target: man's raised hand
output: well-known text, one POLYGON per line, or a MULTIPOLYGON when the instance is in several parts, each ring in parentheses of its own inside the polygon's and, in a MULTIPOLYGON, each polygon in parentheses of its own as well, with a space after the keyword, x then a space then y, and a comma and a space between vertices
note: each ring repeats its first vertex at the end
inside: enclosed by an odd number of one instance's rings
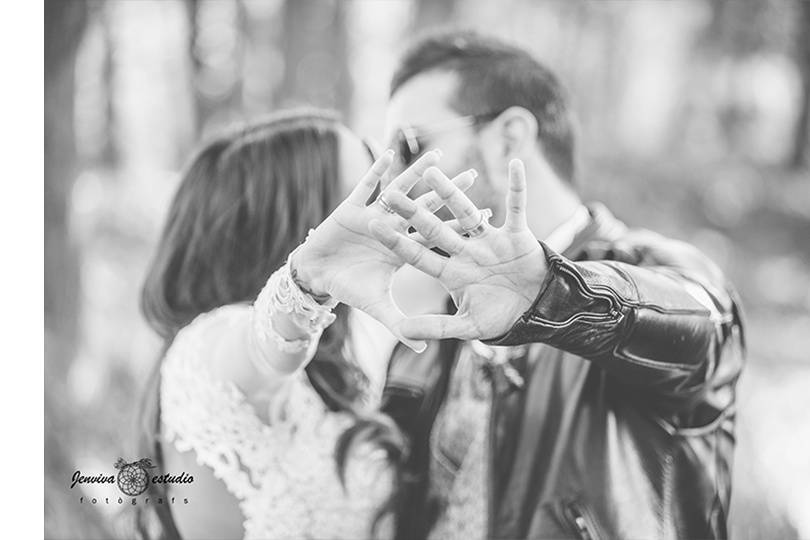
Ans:
POLYGON ((503 335, 530 306, 539 292, 546 270, 546 260, 540 244, 528 228, 526 217, 526 181, 524 164, 519 160, 512 160, 509 165, 509 188, 506 200, 507 215, 504 225, 499 228, 490 226, 482 213, 462 191, 436 167, 429 167, 423 177, 435 194, 455 215, 456 223, 443 222, 430 212, 401 193, 393 192, 386 199, 392 209, 416 229, 419 237, 407 234, 407 229, 392 226, 390 221, 374 219, 368 224, 372 234, 402 262, 409 264, 438 279, 450 293, 458 308, 456 315, 426 315, 398 321, 398 328, 404 337, 415 340, 451 338, 468 339, 488 339, 503 335), (425 246, 437 246, 449 256, 441 256, 425 246))

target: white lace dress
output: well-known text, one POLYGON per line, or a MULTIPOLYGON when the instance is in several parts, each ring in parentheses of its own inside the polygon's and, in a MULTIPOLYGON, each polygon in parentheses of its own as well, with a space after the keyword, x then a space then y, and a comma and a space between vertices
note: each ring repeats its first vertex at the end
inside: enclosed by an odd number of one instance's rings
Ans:
POLYGON ((199 464, 208 466, 238 500, 244 514, 245 539, 351 539, 368 538, 373 514, 390 491, 391 480, 381 451, 361 449, 350 459, 347 474, 348 492, 344 492, 336 473, 334 450, 336 439, 353 421, 348 415, 329 411, 313 388, 302 369, 289 377, 273 398, 269 424, 264 422, 236 384, 216 379, 205 364, 204 336, 220 330, 219 325, 249 326, 253 307, 245 305, 224 306, 201 316, 181 331, 164 359, 160 394, 164 444, 172 443, 179 452, 194 450, 199 464))

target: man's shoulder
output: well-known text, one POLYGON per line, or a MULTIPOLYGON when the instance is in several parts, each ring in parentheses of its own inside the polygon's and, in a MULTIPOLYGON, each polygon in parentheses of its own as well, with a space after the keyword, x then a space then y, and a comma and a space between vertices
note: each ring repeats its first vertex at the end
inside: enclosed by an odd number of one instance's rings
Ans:
POLYGON ((628 229, 625 235, 619 238, 618 242, 620 246, 625 246, 634 253, 640 266, 650 266, 669 267, 702 276, 714 284, 724 283, 726 279, 722 271, 708 256, 695 246, 683 240, 672 238, 651 230, 638 228, 639 229, 628 229))
POLYGON ((585 238, 580 251, 575 258, 581 260, 599 260, 620 262, 640 266, 669 267, 700 275, 714 283, 725 283, 725 277, 719 267, 705 254, 696 247, 686 241, 673 238, 649 229, 640 227, 629 227, 615 217, 603 206, 597 206, 594 220, 597 224, 590 238, 585 238))

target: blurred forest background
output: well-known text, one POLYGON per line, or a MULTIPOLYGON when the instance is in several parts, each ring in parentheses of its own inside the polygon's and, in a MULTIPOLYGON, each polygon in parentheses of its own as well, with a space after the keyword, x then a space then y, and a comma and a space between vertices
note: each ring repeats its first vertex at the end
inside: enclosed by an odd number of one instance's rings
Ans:
POLYGON ((220 127, 285 106, 306 103, 337 108, 361 136, 380 136, 389 79, 399 50, 415 33, 449 23, 484 30, 524 45, 557 72, 573 94, 581 125, 586 198, 601 199, 629 224, 645 226, 698 245, 728 272, 741 292, 748 319, 749 365, 740 383, 738 437, 731 527, 734 538, 810 538, 810 187, 808 136, 810 125, 810 2, 785 0, 582 2, 577 1, 485 0, 133 0, 123 1, 45 0, 45 536, 49 538, 103 538, 113 536, 119 505, 80 505, 68 482, 73 471, 107 472, 119 454, 131 460, 132 419, 145 377, 158 356, 159 340, 147 328, 138 311, 139 290, 181 168, 200 138, 220 127))

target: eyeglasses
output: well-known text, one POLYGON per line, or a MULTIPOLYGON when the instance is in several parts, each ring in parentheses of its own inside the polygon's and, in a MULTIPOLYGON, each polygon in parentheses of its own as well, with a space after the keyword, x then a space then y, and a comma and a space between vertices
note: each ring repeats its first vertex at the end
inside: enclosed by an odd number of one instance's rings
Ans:
POLYGON ((404 167, 409 167, 425 150, 424 136, 441 133, 465 127, 473 126, 488 122, 499 116, 502 112, 490 112, 481 114, 461 116, 447 121, 417 128, 409 127, 399 128, 395 134, 392 146, 397 152, 398 156, 404 167))

